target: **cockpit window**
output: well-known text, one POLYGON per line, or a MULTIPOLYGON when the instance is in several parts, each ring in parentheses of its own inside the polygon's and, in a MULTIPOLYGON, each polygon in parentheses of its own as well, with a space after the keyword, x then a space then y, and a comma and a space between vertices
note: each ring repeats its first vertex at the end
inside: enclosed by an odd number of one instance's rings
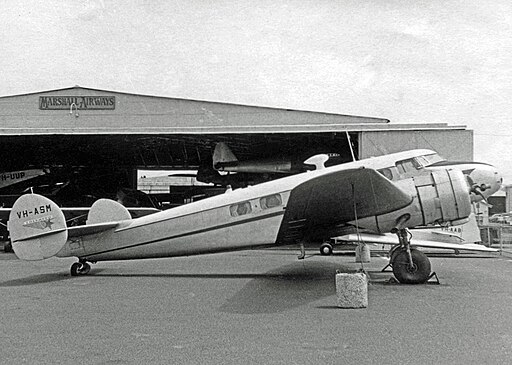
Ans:
POLYGON ((230 215, 234 217, 243 215, 248 214, 252 212, 252 210, 250 202, 240 202, 242 203, 235 204, 230 206, 230 215))
POLYGON ((396 162, 396 166, 400 174, 404 174, 410 172, 429 166, 437 162, 446 161, 436 153, 420 156, 396 162))
POLYGON ((419 156, 414 159, 414 160, 418 166, 418 168, 422 168, 430 164, 428 159, 424 156, 419 156))
POLYGON ((414 158, 413 159, 409 159, 396 162, 396 166, 400 174, 404 174, 407 172, 414 171, 412 170, 417 170, 420 166, 414 158))
POLYGON ((440 156, 436 153, 432 154, 421 156, 427 161, 427 165, 423 165, 426 166, 431 165, 438 162, 445 161, 445 159, 440 156))
POLYGON ((262 209, 267 209, 275 207, 282 205, 282 200, 280 194, 272 194, 274 195, 267 196, 260 199, 260 205, 262 209))

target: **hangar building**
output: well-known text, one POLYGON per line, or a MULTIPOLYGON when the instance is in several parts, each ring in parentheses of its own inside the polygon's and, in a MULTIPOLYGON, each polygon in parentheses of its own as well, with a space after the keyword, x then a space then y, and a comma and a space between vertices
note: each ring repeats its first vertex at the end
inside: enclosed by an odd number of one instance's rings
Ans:
MULTIPOLYGON (((15 171, 29 168, 46 167, 59 175, 61 188, 73 179, 75 187, 68 195, 82 200, 60 202, 64 205, 90 205, 86 198, 94 190, 97 197, 107 196, 121 186, 136 188, 136 170, 141 169, 167 169, 192 170, 211 163, 213 149, 218 142, 225 142, 240 160, 295 154, 338 153, 348 162, 352 159, 349 144, 350 140, 356 158, 364 158, 408 149, 423 148, 433 149, 446 158, 454 160, 473 160, 473 132, 462 125, 453 126, 442 123, 434 124, 394 124, 385 119, 204 101, 131 94, 76 86, 67 88, 0 98, 0 151, 2 158, 1 171, 15 171), (88 186, 81 190, 76 185, 88 186)), ((37 185, 31 180, 32 186, 49 189, 56 184, 55 175, 51 183, 44 180, 37 185)), ((8 207, 11 202, 8 196, 19 192, 12 190, 2 196, 1 204, 8 207)))

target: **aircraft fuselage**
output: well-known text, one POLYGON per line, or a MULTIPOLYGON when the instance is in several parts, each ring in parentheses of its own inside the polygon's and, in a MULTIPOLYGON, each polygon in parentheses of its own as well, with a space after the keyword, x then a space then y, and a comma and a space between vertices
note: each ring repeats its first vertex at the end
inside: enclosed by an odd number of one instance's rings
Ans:
MULTIPOLYGON (((296 187, 305 181, 334 172, 364 167, 374 169, 387 166, 397 160, 433 152, 426 150, 415 150, 357 161, 287 177, 247 188, 229 191, 224 194, 136 219, 123 221, 114 229, 80 237, 71 237, 57 256, 76 256, 91 261, 114 260, 178 256, 218 252, 279 244, 278 236, 291 192, 296 187), (273 197, 279 201, 269 205, 264 201, 273 197)), ((411 178, 393 182, 411 196, 411 204, 399 210, 377 216, 362 216, 358 221, 359 226, 375 232, 388 232, 395 226, 398 218, 407 214, 411 217, 407 223, 411 226, 434 223, 437 217, 427 215, 422 209, 417 184, 411 178)), ((453 212, 452 220, 467 216, 466 212, 453 212)), ((457 182, 463 190, 465 182, 459 175, 457 182)), ((449 195, 454 199, 454 193, 450 190, 449 195)), ((348 222, 349 227, 356 222, 348 222)), ((450 187, 455 182, 449 182, 450 187)))

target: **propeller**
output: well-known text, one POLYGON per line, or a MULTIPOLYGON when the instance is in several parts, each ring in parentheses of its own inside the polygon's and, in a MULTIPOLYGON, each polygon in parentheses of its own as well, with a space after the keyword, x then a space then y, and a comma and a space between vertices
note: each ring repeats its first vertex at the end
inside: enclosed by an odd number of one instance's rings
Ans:
POLYGON ((469 191, 474 194, 480 196, 486 204, 489 204, 486 197, 483 193, 483 192, 492 187, 488 184, 484 184, 484 183, 480 184, 480 185, 474 182, 472 178, 468 175, 466 175, 466 178, 468 182, 469 187, 470 187, 469 191))

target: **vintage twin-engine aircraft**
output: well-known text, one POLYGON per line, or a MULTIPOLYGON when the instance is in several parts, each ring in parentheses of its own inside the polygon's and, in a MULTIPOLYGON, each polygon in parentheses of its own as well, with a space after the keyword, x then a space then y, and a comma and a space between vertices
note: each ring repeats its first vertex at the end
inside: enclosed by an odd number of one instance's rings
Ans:
POLYGON ((136 259, 192 255, 288 244, 310 242, 323 242, 326 238, 347 234, 356 230, 379 233, 396 232, 400 245, 390 263, 398 280, 404 283, 424 283, 430 275, 430 263, 425 254, 411 248, 406 228, 436 224, 458 224, 466 221, 471 211, 471 201, 482 199, 499 188, 501 178, 491 165, 475 164, 471 187, 461 170, 448 168, 425 169, 419 168, 415 176, 391 180, 377 171, 383 168, 390 168, 400 161, 436 155, 432 150, 414 150, 352 162, 290 176, 242 189, 230 190, 223 194, 132 220, 125 207, 111 200, 101 199, 91 206, 86 226, 66 227, 64 216, 57 205, 43 196, 32 194, 21 196, 14 205, 10 214, 9 227, 13 248, 19 259, 38 260, 54 256, 79 258, 71 267, 71 275, 88 274, 91 264, 99 261, 136 259))

